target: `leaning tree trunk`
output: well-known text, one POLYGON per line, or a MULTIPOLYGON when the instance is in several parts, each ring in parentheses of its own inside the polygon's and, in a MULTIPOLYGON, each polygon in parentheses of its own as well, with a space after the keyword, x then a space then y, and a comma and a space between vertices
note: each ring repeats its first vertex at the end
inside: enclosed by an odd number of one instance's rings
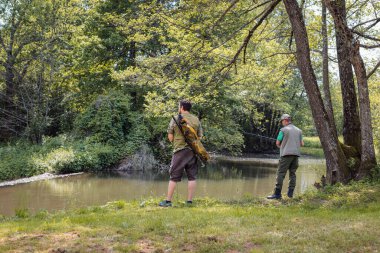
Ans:
MULTIPOLYGON (((361 143, 360 124, 356 91, 355 87, 353 71, 350 59, 350 50, 345 41, 345 37, 341 29, 338 29, 338 23, 334 17, 334 22, 336 29, 336 40, 338 64, 342 94, 343 104, 343 132, 344 144, 355 148, 357 152, 361 152, 361 143)), ((336 9, 342 19, 346 23, 346 6, 345 0, 335 0, 336 9)))
POLYGON ((346 158, 340 146, 336 135, 333 130, 326 111, 323 102, 311 62, 310 55, 310 51, 305 23, 299 6, 296 0, 283 0, 293 29, 297 52, 297 63, 301 73, 305 89, 307 92, 314 121, 319 135, 326 159, 327 171, 326 170, 328 183, 333 183, 336 181, 345 182, 350 179, 350 174, 346 166, 346 158))
POLYGON ((349 50, 350 59, 355 71, 358 87, 360 113, 359 113, 361 124, 361 158, 358 176, 359 179, 370 175, 371 170, 376 164, 376 158, 374 148, 370 104, 368 86, 366 71, 364 63, 359 50, 359 41, 354 41, 353 34, 351 30, 348 27, 340 12, 339 7, 336 3, 329 0, 324 0, 333 18, 337 28, 343 35, 345 44, 349 50))
POLYGON ((332 103, 330 90, 329 71, 328 47, 327 23, 327 10, 325 5, 323 1, 322 4, 322 29, 323 47, 322 51, 323 63, 323 84, 324 98, 325 106, 328 116, 333 128, 333 132, 337 134, 337 130, 334 118, 333 107, 332 103))

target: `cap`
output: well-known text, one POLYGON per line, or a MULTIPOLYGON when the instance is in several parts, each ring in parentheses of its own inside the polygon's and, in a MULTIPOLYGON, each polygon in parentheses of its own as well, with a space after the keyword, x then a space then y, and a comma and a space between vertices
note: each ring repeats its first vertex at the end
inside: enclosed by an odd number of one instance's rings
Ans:
POLYGON ((291 116, 288 114, 283 114, 280 119, 280 121, 285 120, 291 120, 291 116))

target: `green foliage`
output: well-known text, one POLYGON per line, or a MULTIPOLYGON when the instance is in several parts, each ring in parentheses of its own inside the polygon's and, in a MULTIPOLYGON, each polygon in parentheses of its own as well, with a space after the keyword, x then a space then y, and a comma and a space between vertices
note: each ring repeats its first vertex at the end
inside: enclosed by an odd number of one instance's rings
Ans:
MULTIPOLYGON (((0 9, 3 18, 0 34, 7 47, 15 50, 9 54, 0 48, 0 62, 11 63, 17 82, 16 96, 7 99, 18 108, 13 112, 0 112, 0 123, 7 122, 10 115, 18 129, 8 135, 22 136, 42 145, 28 149, 22 146, 0 150, 3 160, 0 164, 0 179, 27 176, 46 171, 63 172, 99 169, 113 163, 125 154, 132 154, 139 150, 142 144, 148 144, 156 156, 165 162, 169 162, 171 150, 166 135, 166 129, 172 115, 177 114, 177 101, 185 97, 194 103, 193 113, 200 117, 204 127, 206 148, 211 151, 239 154, 249 147, 264 145, 253 139, 245 138, 241 133, 254 131, 273 138, 278 129, 277 114, 290 113, 293 117, 294 123, 302 129, 305 135, 316 135, 307 97, 299 71, 295 67, 295 43, 290 43, 291 28, 283 5, 279 5, 256 31, 239 57, 234 57, 253 25, 267 8, 268 3, 260 4, 254 1, 209 1, 117 1, 79 0, 69 1, 59 0, 15 1, 3 0, 0 9), (55 136, 62 133, 73 134, 73 129, 77 139, 65 141, 59 138, 43 141, 44 136, 55 136), (15 37, 13 47, 8 43, 15 37), (7 62, 9 55, 15 58, 7 62)), ((314 8, 304 10, 317 80, 321 80, 321 56, 320 15, 314 8)), ((373 119, 374 139, 378 154, 380 149, 379 92, 379 74, 374 72, 369 81, 373 119)), ((338 131, 342 132, 342 115, 343 109, 337 76, 331 76, 331 89, 338 131)), ((360 6, 353 4, 355 19, 361 20, 379 5, 360 6)), ((323 155, 319 143, 305 139, 304 153, 323 155)), ((6 80, 7 64, 0 64, 0 92, 6 94, 6 80)), ((333 40, 333 30, 331 24, 328 29, 330 44, 333 40)), ((377 61, 372 61, 372 67, 376 66, 377 61)), ((1 130, 10 127, 6 123, 1 130)), ((5 105, 8 100, 1 99, 5 105)))
POLYGON ((122 141, 119 145, 113 146, 108 144, 98 143, 91 141, 75 140, 64 135, 52 138, 45 138, 43 143, 40 145, 31 144, 26 141, 10 146, 6 146, 0 147, 0 154, 3 159, 0 162, 0 180, 8 180, 31 176, 47 172, 54 173, 68 173, 84 171, 99 171, 108 168, 123 158, 131 152, 122 141))
POLYGON ((58 172, 62 170, 74 161, 75 157, 74 152, 72 149, 62 148, 58 148, 43 156, 35 157, 32 158, 33 162, 33 164, 37 167, 38 171, 47 172, 58 172))
POLYGON ((373 168, 371 174, 372 178, 374 178, 374 180, 380 180, 380 164, 379 164, 373 168))
POLYGON ((78 118, 75 123, 75 126, 82 138, 89 137, 91 141, 96 142, 105 143, 113 145, 120 143, 125 139, 131 124, 130 97, 119 92, 112 91, 107 95, 100 95, 78 118))
POLYGON ((5 180, 23 177, 28 177, 42 172, 37 170, 39 169, 32 166, 31 157, 34 152, 38 151, 38 147, 31 147, 25 142, 19 142, 13 145, 7 145, 0 148, 0 158, 1 156, 0 165, 0 180, 5 180))
POLYGON ((126 147, 129 152, 129 153, 133 153, 137 151, 143 144, 147 144, 152 137, 152 133, 150 129, 155 128, 155 126, 150 126, 148 121, 145 120, 144 115, 141 115, 137 113, 134 113, 132 118, 131 121, 131 130, 129 134, 128 134, 126 138, 127 140, 126 147))
POLYGON ((241 154, 242 148, 244 145, 244 139, 242 134, 238 131, 239 127, 238 125, 232 122, 218 122, 218 124, 213 123, 208 121, 204 122, 204 128, 206 129, 204 141, 208 148, 215 151, 220 152, 228 152, 236 155, 241 154))

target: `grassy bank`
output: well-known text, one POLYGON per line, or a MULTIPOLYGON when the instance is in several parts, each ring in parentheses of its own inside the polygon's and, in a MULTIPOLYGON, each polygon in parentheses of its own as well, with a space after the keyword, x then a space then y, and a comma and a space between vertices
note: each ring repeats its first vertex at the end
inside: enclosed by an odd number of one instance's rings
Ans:
POLYGON ((345 186, 328 188, 320 192, 310 191, 304 195, 293 200, 271 201, 250 198, 237 202, 223 202, 207 199, 198 199, 193 208, 177 202, 172 208, 157 208, 157 199, 151 199, 144 202, 114 202, 102 207, 95 207, 54 214, 42 212, 33 217, 27 217, 27 213, 19 211, 17 217, 3 220, 0 224, 0 252, 25 252, 29 251, 40 252, 180 252, 184 251, 195 252, 376 252, 380 247, 380 183, 360 183, 345 186))
POLYGON ((307 155, 316 157, 320 158, 324 158, 324 155, 322 147, 320 142, 319 137, 303 137, 305 145, 304 147, 301 147, 301 152, 303 155, 307 155))

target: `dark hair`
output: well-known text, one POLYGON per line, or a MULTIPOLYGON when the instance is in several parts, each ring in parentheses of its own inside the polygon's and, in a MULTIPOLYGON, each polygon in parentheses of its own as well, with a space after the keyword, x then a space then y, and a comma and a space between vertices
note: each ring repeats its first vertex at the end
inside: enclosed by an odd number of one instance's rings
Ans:
POLYGON ((187 100, 181 100, 179 103, 181 108, 182 106, 185 111, 190 111, 192 106, 191 102, 187 100))

